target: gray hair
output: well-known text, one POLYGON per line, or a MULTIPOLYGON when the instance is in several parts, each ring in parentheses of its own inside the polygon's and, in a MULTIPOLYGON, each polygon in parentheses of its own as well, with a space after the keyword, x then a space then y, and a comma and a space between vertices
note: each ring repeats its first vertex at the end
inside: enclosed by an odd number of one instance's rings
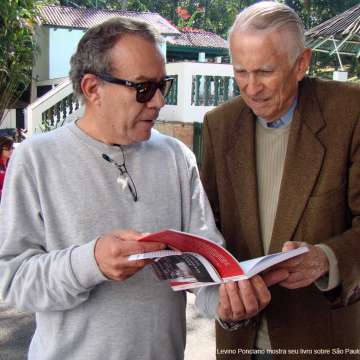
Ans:
POLYGON ((76 52, 72 56, 70 62, 71 67, 69 75, 72 82, 74 93, 79 99, 83 100, 83 93, 81 87, 81 82, 84 75, 88 73, 98 74, 103 73, 108 73, 112 71, 112 66, 111 51, 119 39, 124 35, 134 35, 139 36, 152 43, 160 46, 162 42, 161 34, 152 26, 144 22, 123 17, 115 17, 89 29, 79 41, 76 52))
POLYGON ((234 23, 229 31, 229 39, 236 31, 245 32, 249 31, 264 32, 268 32, 284 30, 290 35, 293 41, 290 42, 292 48, 290 56, 295 59, 305 48, 304 26, 302 21, 294 10, 289 7, 289 6, 272 1, 261 1, 246 8, 239 13, 234 23))

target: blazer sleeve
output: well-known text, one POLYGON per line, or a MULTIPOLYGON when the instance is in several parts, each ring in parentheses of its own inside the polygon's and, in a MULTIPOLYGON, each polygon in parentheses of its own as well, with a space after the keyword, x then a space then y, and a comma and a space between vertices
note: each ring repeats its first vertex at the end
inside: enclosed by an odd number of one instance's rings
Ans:
POLYGON ((360 114, 353 129, 349 156, 347 197, 348 201, 348 215, 351 220, 351 227, 343 233, 330 239, 326 244, 331 247, 336 255, 340 272, 341 286, 328 294, 335 306, 347 305, 360 300, 360 262, 359 258, 360 250, 360 114))
POLYGON ((201 173, 201 177, 205 191, 207 195, 213 211, 216 224, 219 229, 221 229, 220 218, 220 214, 218 194, 217 186, 216 173, 216 162, 211 134, 209 121, 206 114, 205 116, 203 126, 202 134, 203 146, 202 160, 201 173))

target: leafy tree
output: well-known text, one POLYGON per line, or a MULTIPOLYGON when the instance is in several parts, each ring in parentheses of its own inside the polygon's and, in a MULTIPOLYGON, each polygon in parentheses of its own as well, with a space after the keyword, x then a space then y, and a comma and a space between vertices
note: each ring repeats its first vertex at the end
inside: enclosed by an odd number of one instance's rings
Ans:
MULTIPOLYGON (((228 30, 235 18, 236 14, 240 12, 243 8, 256 2, 259 0, 199 0, 195 1, 189 0, 53 0, 64 6, 84 7, 114 9, 124 9, 136 11, 146 11, 157 12, 175 24, 180 24, 180 27, 184 25, 184 13, 179 13, 178 8, 182 9, 188 13, 192 26, 215 32, 222 36, 226 36, 228 30), (199 15, 199 8, 203 9, 199 15)), ((291 6, 302 18, 307 29, 316 25, 340 13, 357 4, 359 0, 277 0, 291 6)))
POLYGON ((0 3, 0 96, 0 125, 5 115, 5 109, 11 108, 21 96, 28 86, 31 80, 31 74, 36 46, 33 34, 40 3, 35 0, 2 0, 0 3))
POLYGON ((192 28, 197 16, 203 14, 205 10, 203 6, 199 5, 194 12, 190 15, 189 11, 185 8, 179 7, 176 10, 177 15, 178 13, 179 19, 179 20, 177 24, 178 28, 183 29, 188 28, 192 28))
POLYGON ((243 1, 235 0, 224 1, 220 0, 204 0, 204 6, 206 9, 204 21, 203 26, 204 29, 217 33, 222 36, 226 38, 229 29, 233 23, 235 19, 237 14, 244 8, 256 2, 255 0, 241 0, 243 1))
POLYGON ((111 10, 116 9, 123 9, 134 11, 144 11, 157 12, 167 19, 181 28, 189 26, 215 32, 221 35, 226 36, 228 30, 234 20, 237 13, 243 8, 255 2, 257 0, 200 0, 196 1, 188 0, 128 0, 124 1, 114 0, 57 0, 58 4, 65 6, 98 8, 102 8, 111 10))

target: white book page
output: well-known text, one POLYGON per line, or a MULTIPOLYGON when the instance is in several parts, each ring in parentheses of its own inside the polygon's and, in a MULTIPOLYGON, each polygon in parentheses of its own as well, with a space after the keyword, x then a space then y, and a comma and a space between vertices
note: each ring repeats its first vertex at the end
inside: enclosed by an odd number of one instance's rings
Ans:
POLYGON ((306 252, 310 250, 306 246, 301 247, 285 252, 281 252, 249 260, 240 263, 247 277, 251 277, 274 265, 306 252))
POLYGON ((140 260, 147 259, 151 259, 160 258, 173 255, 180 255, 183 253, 182 252, 174 250, 160 250, 158 251, 149 252, 143 253, 130 255, 128 258, 129 261, 140 260))
POLYGON ((220 285, 218 283, 214 282, 207 283, 205 282, 194 282, 196 283, 191 283, 175 285, 171 284, 171 288, 175 291, 187 290, 188 289, 198 288, 208 286, 220 285))

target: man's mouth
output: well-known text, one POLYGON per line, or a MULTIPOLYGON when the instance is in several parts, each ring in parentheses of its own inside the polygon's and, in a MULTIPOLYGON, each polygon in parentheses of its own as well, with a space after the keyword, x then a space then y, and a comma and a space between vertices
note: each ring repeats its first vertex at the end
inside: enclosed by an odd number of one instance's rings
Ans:
POLYGON ((139 124, 142 124, 142 126, 148 128, 152 128, 154 126, 156 119, 149 118, 151 119, 143 119, 139 121, 139 124))
POLYGON ((250 98, 250 99, 252 102, 260 104, 265 102, 269 100, 268 98, 250 98))
POLYGON ((156 119, 157 120, 159 113, 154 113, 156 114, 149 114, 149 117, 146 119, 142 119, 142 121, 155 123, 156 119))

